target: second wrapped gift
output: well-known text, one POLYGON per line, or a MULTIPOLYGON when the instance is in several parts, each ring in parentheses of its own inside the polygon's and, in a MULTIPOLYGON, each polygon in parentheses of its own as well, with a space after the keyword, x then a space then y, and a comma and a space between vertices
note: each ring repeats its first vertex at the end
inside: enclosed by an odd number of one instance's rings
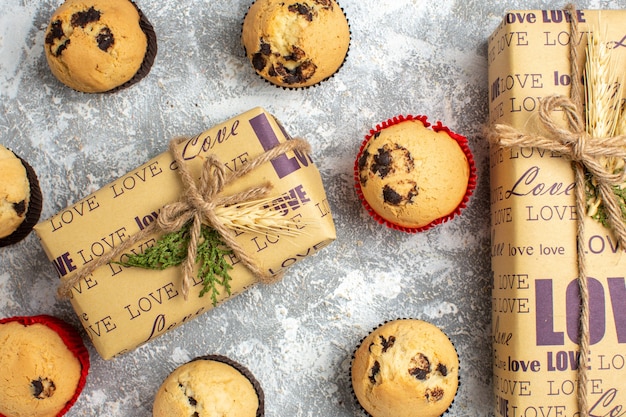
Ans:
POLYGON ((170 151, 165 152, 38 225, 35 229, 50 260, 61 277, 60 296, 68 296, 89 337, 102 357, 108 359, 147 342, 208 310, 259 281, 272 282, 280 277, 283 270, 331 243, 336 237, 334 225, 320 175, 311 158, 305 141, 291 138, 274 117, 261 108, 255 108, 189 139, 180 139, 172 142, 170 151))

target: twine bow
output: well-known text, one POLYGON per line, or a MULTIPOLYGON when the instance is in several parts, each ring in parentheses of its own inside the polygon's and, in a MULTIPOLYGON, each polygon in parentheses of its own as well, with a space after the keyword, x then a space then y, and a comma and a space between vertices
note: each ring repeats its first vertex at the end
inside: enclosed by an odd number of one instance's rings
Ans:
MULTIPOLYGON (((584 224, 586 209, 586 177, 587 173, 597 182, 599 193, 608 216, 608 224, 612 229, 621 249, 626 250, 626 228, 618 198, 613 191, 614 186, 623 183, 626 178, 626 171, 619 174, 608 171, 600 161, 602 157, 621 159, 626 161, 626 135, 603 138, 592 138, 586 132, 583 102, 578 65, 578 53, 575 43, 571 42, 570 47, 571 87, 570 96, 552 95, 541 100, 538 112, 539 118, 549 137, 521 132, 508 125, 499 124, 493 125, 487 136, 492 143, 506 147, 534 147, 553 152, 571 160, 574 168, 575 178, 577 221, 577 246, 578 280, 581 302, 579 324, 579 352, 577 392, 578 410, 581 417, 589 417, 589 408, 587 396, 588 376, 588 356, 590 344, 589 333, 589 299, 584 234, 584 224), (569 127, 562 128, 553 117, 553 111, 561 109, 569 127)), ((571 39, 578 39, 578 24, 574 5, 568 4, 564 10, 569 14, 571 39)))
POLYGON ((216 230, 222 238, 225 245, 229 247, 237 257, 261 282, 270 283, 280 280, 281 274, 273 275, 259 267, 255 259, 247 254, 235 238, 235 233, 223 224, 215 213, 215 208, 244 203, 260 199, 268 195, 273 186, 269 181, 235 194, 225 196, 219 195, 225 186, 247 174, 259 166, 291 151, 310 152, 310 146, 305 140, 297 138, 281 143, 261 154, 236 171, 228 171, 214 154, 207 155, 203 163, 199 184, 197 186, 177 145, 190 139, 183 137, 170 140, 169 151, 173 155, 183 186, 183 194, 179 201, 163 206, 156 220, 140 231, 136 233, 109 252, 93 261, 73 275, 62 281, 58 289, 58 295, 63 298, 69 297, 72 287, 91 274, 98 268, 116 259, 132 247, 154 233, 166 233, 178 231, 189 222, 192 222, 186 260, 182 267, 182 294, 186 300, 188 296, 191 277, 195 263, 202 224, 206 224, 216 230))
MULTIPOLYGON (((539 119, 547 132, 547 136, 523 133, 510 126, 502 124, 494 125, 490 135, 491 141, 505 147, 536 147, 553 153, 571 160, 576 165, 581 165, 586 172, 597 182, 597 187, 607 213, 608 223, 613 231, 618 242, 618 247, 626 248, 626 226, 618 199, 612 188, 626 182, 626 170, 619 173, 611 172, 600 162, 602 158, 612 158, 626 160, 626 135, 603 138, 592 138, 586 132, 584 119, 578 113, 576 103, 568 97, 559 95, 551 95, 540 100, 538 111, 539 119), (568 127, 562 127, 554 120, 553 115, 556 110, 561 110, 568 122, 568 127)), ((584 191, 585 187, 585 173, 582 178, 576 181, 576 186, 584 191)), ((586 210, 584 204, 580 208, 579 215, 584 217, 586 210)), ((587 198, 583 195, 582 202, 587 198)))

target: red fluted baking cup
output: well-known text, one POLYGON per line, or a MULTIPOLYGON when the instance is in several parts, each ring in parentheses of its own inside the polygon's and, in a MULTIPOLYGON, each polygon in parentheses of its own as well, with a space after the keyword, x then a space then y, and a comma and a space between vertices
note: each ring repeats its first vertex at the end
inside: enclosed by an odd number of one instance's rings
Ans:
POLYGON ((389 119, 379 124, 366 135, 359 149, 354 165, 354 176, 356 192, 360 201, 371 217, 379 223, 396 230, 409 233, 415 233, 425 231, 437 225, 448 221, 460 214, 467 204, 476 186, 477 177, 474 158, 468 144, 467 137, 454 132, 444 125, 439 121, 432 125, 428 122, 427 117, 423 115, 400 115, 389 119), (385 219, 378 213, 374 209, 364 197, 360 179, 360 160, 370 140, 383 130, 390 127, 406 121, 420 121, 426 128, 430 127, 434 132, 444 132, 451 138, 456 141, 467 159, 469 167, 469 174, 467 186, 465 194, 460 202, 455 209, 446 215, 435 219, 426 225, 418 227, 410 227, 398 224, 389 219, 385 219))
MULTIPOLYGON (((75 328, 61 319, 47 315, 36 315, 34 316, 17 316, 8 318, 0 319, 0 324, 4 324, 12 322, 16 322, 26 326, 37 324, 45 325, 59 335, 67 348, 77 359, 81 366, 81 371, 78 383, 75 392, 71 399, 67 401, 65 405, 56 417, 62 417, 73 406, 83 389, 86 383, 86 379, 89 372, 90 362, 89 353, 83 342, 82 338, 75 328)), ((0 417, 8 417, 1 414, 0 412, 0 417)))

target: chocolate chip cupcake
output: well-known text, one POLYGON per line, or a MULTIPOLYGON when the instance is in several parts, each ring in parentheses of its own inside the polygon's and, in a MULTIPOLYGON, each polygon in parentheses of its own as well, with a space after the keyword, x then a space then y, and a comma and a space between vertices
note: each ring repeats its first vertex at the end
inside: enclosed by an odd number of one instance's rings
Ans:
POLYGON ((31 166, 8 149, 0 145, 0 247, 7 246, 21 241, 30 233, 40 217, 42 206, 42 196, 37 177, 31 166))
POLYGON ((438 417, 447 412, 455 397, 459 384, 459 362, 457 352, 448 337, 437 327, 427 322, 414 319, 400 319, 385 323, 372 331, 361 343, 354 355, 351 372, 352 384, 355 396, 362 407, 371 417, 438 417))
POLYGON ((45 34, 45 54, 51 71, 61 82, 74 90, 89 93, 111 92, 134 84, 147 75, 155 59, 157 48, 156 37, 153 27, 136 5, 129 0, 66 0, 53 14, 45 34))
POLYGON ((89 355, 78 332, 66 322, 48 315, 0 319, 0 416, 9 417, 59 417, 65 414, 77 400, 85 384, 90 364, 89 355))
POLYGON ((264 394, 259 384, 252 374, 245 367, 223 356, 217 355, 210 355, 200 357, 178 367, 166 378, 156 395, 153 406, 153 417, 186 417, 191 416, 214 417, 260 417, 264 415, 264 394))
POLYGON ((412 233, 426 230, 450 219, 461 212, 473 191, 476 182, 474 161, 466 138, 453 132, 439 122, 431 127, 425 116, 409 116, 396 117, 379 125, 367 135, 361 146, 355 162, 355 183, 358 196, 367 210, 377 221, 395 229, 412 233))
POLYGON ((287 1, 271 0, 256 0, 249 9, 244 19, 242 31, 242 41, 246 55, 256 72, 267 81, 277 86, 287 88, 303 88, 315 85, 333 76, 343 64, 348 52, 350 41, 350 30, 348 21, 343 11, 335 0, 291 0, 287 1))

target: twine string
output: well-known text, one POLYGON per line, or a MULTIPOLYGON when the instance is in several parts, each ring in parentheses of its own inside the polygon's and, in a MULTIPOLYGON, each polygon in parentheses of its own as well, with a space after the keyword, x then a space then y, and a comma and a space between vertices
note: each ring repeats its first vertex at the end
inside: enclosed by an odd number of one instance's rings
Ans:
POLYGON ((255 258, 248 254, 238 242, 234 231, 225 226, 215 213, 216 208, 239 204, 260 199, 267 196, 273 187, 268 181, 231 195, 221 196, 220 192, 229 184, 249 173, 261 165, 289 152, 297 151, 303 153, 310 153, 310 146, 304 139, 296 138, 281 143, 254 158, 237 171, 228 171, 223 163, 213 154, 207 155, 203 161, 199 184, 195 181, 177 146, 190 139, 181 137, 170 140, 169 150, 175 160, 178 172, 183 185, 183 194, 178 201, 163 206, 156 220, 89 264, 82 268, 74 274, 62 280, 57 292, 62 299, 71 296, 71 289, 81 280, 92 274, 95 270, 118 258, 128 250, 152 234, 164 234, 178 231, 191 221, 189 244, 187 248, 187 256, 182 266, 182 294, 187 300, 191 282, 191 278, 196 261, 197 249, 201 235, 202 224, 206 224, 216 230, 221 237, 224 244, 231 249, 236 257, 263 283, 272 283, 282 279, 282 273, 273 274, 261 268, 255 258))
POLYGON ((570 96, 551 95, 541 99, 538 111, 539 119, 548 135, 526 134, 508 125, 500 124, 494 125, 487 135, 492 143, 505 147, 534 147, 549 151, 572 161, 575 180, 575 194, 577 215, 577 241, 578 284, 580 293, 579 344, 579 358, 577 390, 578 409, 581 417, 589 417, 588 390, 588 354, 590 345, 589 326, 589 299, 585 245, 586 183, 588 174, 596 182, 599 195, 603 202, 608 219, 607 223, 615 236, 618 245, 622 250, 626 249, 626 228, 619 200, 612 189, 626 181, 626 169, 619 173, 609 172, 601 162, 601 158, 614 158, 626 161, 626 135, 602 138, 591 137, 586 131, 581 76, 578 65, 578 53, 575 40, 579 38, 576 11, 572 4, 568 4, 565 9, 569 16, 571 35, 570 51, 571 83, 570 96), (567 127, 562 127, 552 114, 560 110, 567 123, 567 127))
MULTIPOLYGON (((586 211, 586 186, 585 169, 589 170, 592 176, 604 184, 608 178, 604 177, 599 163, 593 158, 584 159, 584 150, 588 142, 586 132, 582 89, 580 73, 578 67, 578 49, 574 43, 574 39, 579 39, 578 23, 575 6, 571 3, 566 6, 565 11, 570 17, 570 46, 569 50, 571 78, 570 96, 573 106, 572 111, 566 111, 569 126, 576 132, 577 137, 574 166, 576 190, 575 194, 577 215, 577 249, 578 283, 581 306, 580 306, 578 335, 579 339, 579 358, 577 370, 577 403, 580 417, 588 417, 589 411, 587 382, 588 378, 587 365, 590 342, 589 327, 589 294, 588 287, 586 253, 584 240, 585 232, 584 220, 586 211)), ((619 222, 623 225, 620 211, 619 222)))

